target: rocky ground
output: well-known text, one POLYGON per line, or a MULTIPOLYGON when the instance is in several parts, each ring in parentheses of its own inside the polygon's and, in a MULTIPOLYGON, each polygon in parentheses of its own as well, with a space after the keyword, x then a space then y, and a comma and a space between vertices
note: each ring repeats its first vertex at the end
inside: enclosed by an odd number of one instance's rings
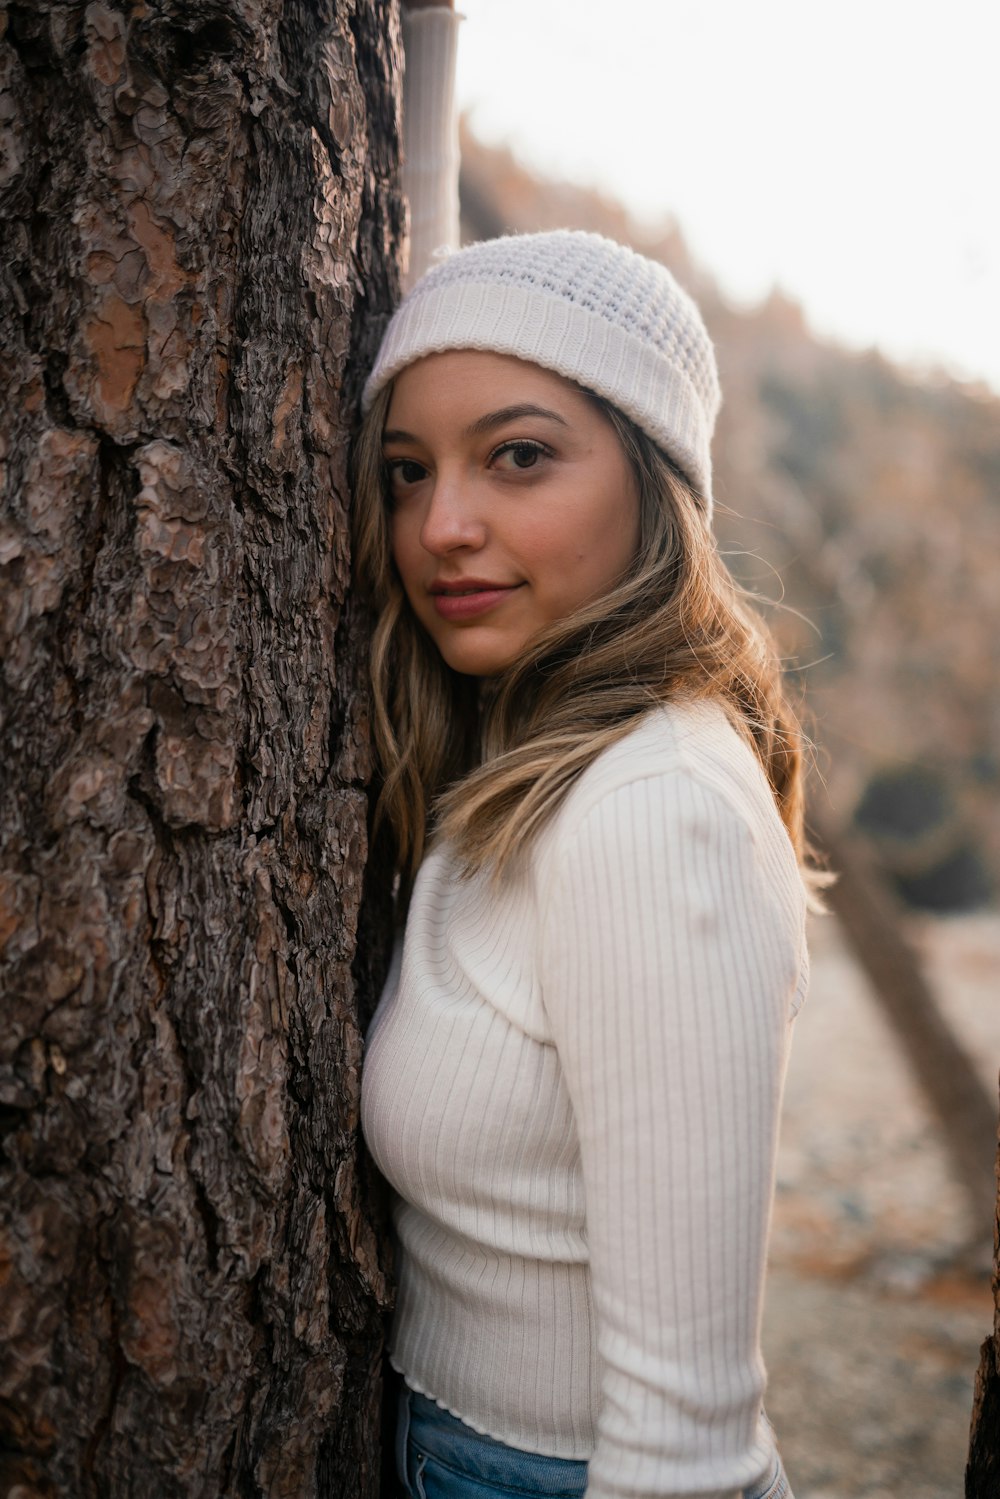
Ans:
MULTIPOLYGON (((975 1221, 954 1181, 939 1137, 866 983, 847 954, 831 917, 813 923, 813 991, 798 1017, 787 1083, 764 1339, 769 1375, 767 1406, 778 1435, 796 1499, 961 1499, 978 1346, 993 1324, 990 1282, 992 1204, 975 1221)), ((1000 917, 990 915, 918 923, 912 930, 946 1009, 996 1097, 1000 1034, 1000 917)))

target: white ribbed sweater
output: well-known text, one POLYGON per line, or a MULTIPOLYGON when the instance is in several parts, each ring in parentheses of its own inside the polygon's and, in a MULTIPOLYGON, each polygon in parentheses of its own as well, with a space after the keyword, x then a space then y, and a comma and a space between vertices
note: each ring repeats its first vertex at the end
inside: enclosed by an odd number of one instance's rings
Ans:
POLYGON ((760 1413, 764 1380, 759 1331, 777 1129, 790 1019, 805 993, 804 892, 794 856, 760 767, 716 704, 657 708, 582 774, 519 874, 495 890, 485 878, 458 880, 446 846, 429 853, 416 881, 403 943, 367 1037, 361 1118, 369 1151, 394 1188, 399 1287, 390 1356, 408 1382, 479 1430, 525 1450, 590 1460, 588 1499, 696 1495, 729 1499, 768 1468, 774 1440, 760 1413))

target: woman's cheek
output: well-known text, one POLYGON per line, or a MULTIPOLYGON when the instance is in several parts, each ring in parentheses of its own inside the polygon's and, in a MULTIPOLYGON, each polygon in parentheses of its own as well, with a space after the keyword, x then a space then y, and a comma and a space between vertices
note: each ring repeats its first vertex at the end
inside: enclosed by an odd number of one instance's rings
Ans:
POLYGON ((398 511, 394 510, 390 516, 389 529, 390 554, 405 585, 412 562, 412 546, 409 539, 406 526, 398 511))

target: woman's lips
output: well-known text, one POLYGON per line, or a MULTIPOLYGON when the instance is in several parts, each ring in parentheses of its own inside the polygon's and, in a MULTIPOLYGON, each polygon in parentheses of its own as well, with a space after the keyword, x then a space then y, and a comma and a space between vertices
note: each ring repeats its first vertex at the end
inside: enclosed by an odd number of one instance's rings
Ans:
POLYGON ((447 621, 458 621, 473 618, 493 608, 522 585, 499 585, 488 583, 480 584, 476 581, 462 586, 461 591, 432 590, 433 604, 439 615, 447 621))

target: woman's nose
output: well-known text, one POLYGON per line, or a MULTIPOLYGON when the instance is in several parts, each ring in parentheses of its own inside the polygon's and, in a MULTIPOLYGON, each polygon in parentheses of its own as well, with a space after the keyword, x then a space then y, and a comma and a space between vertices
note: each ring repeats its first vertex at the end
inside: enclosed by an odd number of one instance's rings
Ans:
POLYGON ((420 535, 421 544, 433 555, 441 556, 458 549, 476 550, 484 544, 486 537, 486 528, 476 505, 471 486, 460 477, 438 472, 423 520, 420 535))

